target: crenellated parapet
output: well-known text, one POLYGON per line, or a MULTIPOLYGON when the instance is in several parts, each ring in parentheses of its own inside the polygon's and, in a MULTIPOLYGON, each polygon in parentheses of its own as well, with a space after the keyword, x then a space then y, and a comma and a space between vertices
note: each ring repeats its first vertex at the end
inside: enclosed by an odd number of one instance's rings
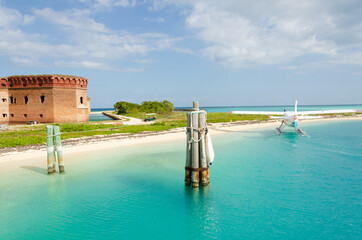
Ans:
POLYGON ((0 78, 0 89, 8 88, 8 82, 7 78, 0 78))
POLYGON ((65 87, 78 88, 82 88, 87 89, 88 79, 80 77, 75 76, 61 75, 25 75, 23 76, 12 76, 5 78, 1 78, 1 83, 0 83, 2 87, 13 88, 32 88, 53 87, 65 87))
POLYGON ((45 123, 52 122, 83 122, 88 121, 88 117, 90 110, 90 100, 87 94, 88 79, 81 77, 66 75, 51 74, 51 75, 46 74, 44 75, 33 75, 11 76, 3 78, 0 77, 0 124, 13 123, 25 123, 29 121, 36 121, 45 123))

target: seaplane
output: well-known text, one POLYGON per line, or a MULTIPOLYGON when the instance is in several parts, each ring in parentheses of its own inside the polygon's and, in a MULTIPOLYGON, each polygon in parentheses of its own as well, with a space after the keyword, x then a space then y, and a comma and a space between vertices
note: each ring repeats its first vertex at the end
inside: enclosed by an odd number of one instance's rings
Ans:
POLYGON ((305 111, 297 112, 297 106, 298 102, 296 100, 295 105, 294 112, 292 111, 275 112, 273 111, 231 111, 230 114, 248 114, 265 115, 269 115, 269 119, 276 119, 281 121, 281 125, 274 130, 277 135, 281 135, 283 130, 286 126, 294 128, 296 132, 304 136, 308 134, 299 127, 299 122, 306 119, 319 119, 324 117, 322 116, 311 116, 309 115, 326 114, 348 113, 352 113, 361 112, 357 109, 351 109, 331 110, 309 111, 305 111), (276 115, 278 116, 271 116, 276 115))

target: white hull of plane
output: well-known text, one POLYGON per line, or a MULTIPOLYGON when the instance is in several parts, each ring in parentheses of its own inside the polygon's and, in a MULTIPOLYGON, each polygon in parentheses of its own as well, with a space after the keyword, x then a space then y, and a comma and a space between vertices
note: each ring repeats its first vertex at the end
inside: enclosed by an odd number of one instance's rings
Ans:
POLYGON ((299 121, 307 119, 316 119, 323 118, 323 116, 304 116, 306 115, 323 114, 346 113, 352 113, 359 112, 359 110, 355 109, 332 110, 311 111, 307 111, 297 112, 297 102, 296 100, 294 112, 290 111, 279 112, 263 111, 232 111, 231 114, 245 114, 268 115, 279 115, 277 116, 270 116, 268 118, 281 120, 281 125, 274 130, 277 135, 281 135, 285 126, 295 128, 295 131, 302 135, 306 135, 308 134, 299 127, 299 121))

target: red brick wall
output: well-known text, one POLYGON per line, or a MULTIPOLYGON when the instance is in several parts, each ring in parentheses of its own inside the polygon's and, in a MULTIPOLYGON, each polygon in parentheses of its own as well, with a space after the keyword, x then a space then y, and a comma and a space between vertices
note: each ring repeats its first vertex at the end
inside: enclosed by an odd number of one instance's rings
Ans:
POLYGON ((36 120, 40 122, 54 122, 54 102, 53 95, 54 89, 50 87, 47 88, 27 88, 9 89, 9 98, 13 96, 13 103, 9 100, 10 123, 23 123, 32 120, 36 120), (29 97, 28 98, 28 102, 29 103, 25 104, 25 96, 29 97), (41 96, 44 96, 44 103, 41 102, 41 96))
POLYGON ((43 75, 39 76, 15 76, 0 80, 7 86, 2 86, 0 81, 0 122, 23 123, 32 120, 36 120, 40 122, 87 122, 90 109, 89 99, 87 96, 87 86, 88 80, 84 78, 70 76, 52 75, 43 75), (7 104, 2 104, 2 97, 7 98, 7 104), (8 111, 6 121, 2 114, 8 111), (12 104, 10 100, 11 96, 14 99, 12 104), (81 96, 83 99, 83 105, 80 101, 81 96), (41 96, 44 96, 44 101, 42 102, 41 96), (25 97, 27 97, 27 104, 25 98, 25 97))
POLYGON ((0 77, 0 124, 7 124, 9 121, 9 112, 8 97, 7 80, 5 79, 1 79, 0 77))

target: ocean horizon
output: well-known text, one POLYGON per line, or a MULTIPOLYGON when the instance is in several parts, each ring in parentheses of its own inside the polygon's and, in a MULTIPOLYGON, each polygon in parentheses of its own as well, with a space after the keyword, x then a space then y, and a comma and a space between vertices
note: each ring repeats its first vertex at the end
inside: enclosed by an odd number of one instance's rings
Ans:
MULTIPOLYGON (((204 110, 207 112, 219 112, 242 111, 283 111, 284 109, 288 111, 294 111, 294 105, 288 105, 284 106, 226 106, 208 107, 200 106, 200 109, 204 110)), ((358 109, 362 112, 362 104, 344 105, 298 105, 298 111, 312 111, 319 110, 340 109, 358 109)), ((89 121, 101 121, 110 120, 112 119, 104 115, 100 112, 105 111, 114 111, 114 108, 92 108, 91 111, 94 114, 90 114, 89 121), (100 113, 95 113, 95 112, 99 112, 100 113)), ((192 105, 191 107, 175 107, 176 110, 185 109, 192 109, 192 105)))
MULTIPOLYGON (((221 109, 228 108, 258 108, 281 107, 281 108, 286 107, 293 107, 294 109, 294 105, 263 105, 243 106, 239 106, 235 105, 237 106, 200 106, 201 109, 208 109, 217 108, 221 109)), ((307 105, 298 105, 298 109, 300 107, 304 108, 305 107, 318 107, 323 108, 328 107, 326 108, 335 107, 339 107, 343 106, 344 107, 355 108, 362 107, 362 103, 360 104, 327 104, 307 105)), ((102 108, 91 108, 92 113, 93 112, 102 111, 107 111, 114 110, 114 108, 112 107, 106 107, 102 108)), ((186 107, 178 106, 174 108, 177 109, 190 109, 193 107, 191 106, 186 107)))

